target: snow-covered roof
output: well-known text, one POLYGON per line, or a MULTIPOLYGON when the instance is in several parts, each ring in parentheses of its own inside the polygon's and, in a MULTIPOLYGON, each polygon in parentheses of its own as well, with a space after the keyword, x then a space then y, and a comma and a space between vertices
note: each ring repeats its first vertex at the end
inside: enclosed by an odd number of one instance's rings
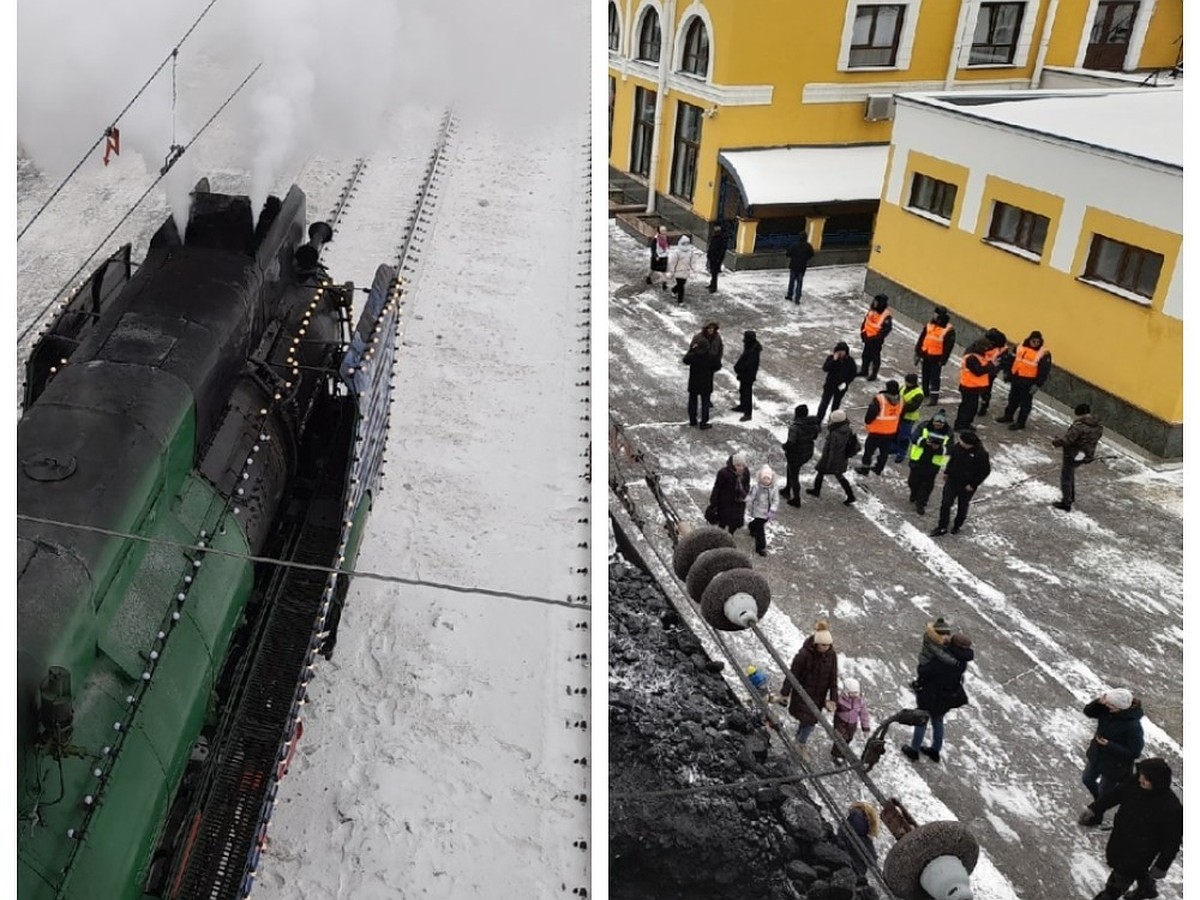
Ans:
POLYGON ((888 145, 859 145, 855 146, 788 147, 764 149, 722 151, 718 157, 735 179, 748 206, 878 200, 881 196, 888 151, 888 145))
POLYGON ((994 100, 967 95, 926 97, 936 103, 950 105, 960 114, 992 121, 1176 167, 1183 168, 1183 92, 1178 89, 1119 89, 1046 94, 996 94, 994 100))

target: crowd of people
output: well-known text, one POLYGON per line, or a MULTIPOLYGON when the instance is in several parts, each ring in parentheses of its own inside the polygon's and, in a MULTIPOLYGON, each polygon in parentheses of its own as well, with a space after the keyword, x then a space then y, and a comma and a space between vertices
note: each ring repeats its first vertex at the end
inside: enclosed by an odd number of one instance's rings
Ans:
MULTIPOLYGON (((957 338, 947 310, 937 306, 917 337, 913 354, 915 371, 886 381, 865 407, 862 442, 841 406, 852 380, 879 381, 883 348, 894 324, 887 295, 873 297, 860 325, 861 359, 856 363, 847 341, 837 341, 821 365, 824 377, 815 415, 806 402, 796 405, 782 448, 786 469, 782 490, 770 465, 761 465, 753 478, 746 453, 732 453, 716 476, 706 518, 733 533, 746 523, 758 554, 767 555, 766 528, 778 515, 780 501, 801 507, 801 469, 815 458, 813 484, 802 492, 818 498, 826 476, 837 481, 849 506, 857 499, 847 474, 858 454, 857 477, 881 476, 889 461, 907 464, 908 501, 923 516, 941 474, 944 478, 934 537, 958 533, 964 526, 972 500, 991 472, 990 458, 974 422, 988 412, 997 376, 1009 385, 1008 401, 996 421, 1015 431, 1026 429, 1036 394, 1053 372, 1052 357, 1037 329, 1014 346, 999 329, 989 329, 964 350, 958 380, 959 405, 953 419, 940 402, 942 375, 957 338)), ((1172 769, 1161 759, 1143 759, 1142 707, 1129 690, 1115 687, 1084 706, 1083 715, 1097 722, 1081 780, 1093 799, 1079 819, 1081 826, 1099 826, 1107 809, 1117 808, 1105 856, 1113 873, 1095 900, 1151 898, 1178 852, 1182 835, 1182 806, 1171 788, 1172 769)), ((838 677, 838 656, 828 622, 821 620, 796 653, 790 670, 804 697, 786 679, 778 696, 796 722, 796 742, 807 745, 822 711, 830 714, 833 728, 847 744, 870 729, 870 710, 859 679, 838 677)), ((968 703, 964 680, 975 653, 971 638, 939 618, 926 626, 911 685, 916 706, 930 716, 899 749, 909 760, 941 763, 947 713, 968 703)), ((692 340, 683 360, 688 366, 689 425, 709 429, 714 374, 722 368, 724 350, 718 321, 710 320, 692 340)), ((1059 511, 1070 512, 1075 501, 1075 469, 1094 460, 1104 428, 1087 403, 1080 403, 1068 430, 1051 441, 1061 452, 1059 511)), ((734 372, 740 386, 735 410, 745 422, 753 418, 753 386, 758 376, 762 347, 754 331, 746 331, 734 372)), ((812 248, 805 241, 790 249, 787 299, 798 304, 812 248)), ((872 810, 852 809, 840 829, 858 836, 857 846, 870 849, 878 824, 872 810)), ((680 304, 694 264, 686 245, 665 267, 680 304)), ((716 258, 709 254, 710 291, 715 291, 725 244, 716 258)), ((829 752, 835 761, 842 756, 836 743, 829 752)))

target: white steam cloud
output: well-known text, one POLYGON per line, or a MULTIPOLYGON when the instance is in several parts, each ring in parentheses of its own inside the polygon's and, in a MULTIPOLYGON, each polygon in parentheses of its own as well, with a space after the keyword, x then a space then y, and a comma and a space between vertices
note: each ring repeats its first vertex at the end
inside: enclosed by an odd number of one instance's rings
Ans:
MULTIPOLYGON (((243 78, 260 62, 263 66, 211 128, 233 138, 205 143, 206 132, 163 181, 174 216, 186 215, 188 192, 207 167, 248 172, 256 210, 269 193, 283 193, 303 160, 312 155, 366 155, 377 150, 381 123, 410 105, 454 105, 465 115, 485 117, 537 139, 540 128, 563 115, 576 116, 589 100, 589 4, 579 3, 578 25, 568 34, 545 27, 544 0, 414 0, 401 4, 393 0, 219 0, 180 49, 174 105, 170 62, 120 122, 122 152, 103 175, 108 178, 134 177, 138 165, 157 173, 174 143, 185 145, 243 78)), ((205 8, 209 0, 110 0, 99 5, 92 0, 20 0, 18 7, 18 139, 22 148, 54 181, 66 174, 123 108, 205 8)), ((84 165, 101 168, 102 144, 84 165)))

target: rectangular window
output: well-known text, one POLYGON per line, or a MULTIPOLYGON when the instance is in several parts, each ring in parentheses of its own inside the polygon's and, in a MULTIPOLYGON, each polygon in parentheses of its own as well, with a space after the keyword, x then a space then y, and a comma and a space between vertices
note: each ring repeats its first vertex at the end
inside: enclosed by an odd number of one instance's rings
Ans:
POLYGON ((637 86, 635 94, 635 116, 631 152, 630 172, 649 178, 650 163, 655 121, 656 92, 637 86))
POLYGON ((948 221, 952 218, 957 189, 955 185, 929 177, 919 173, 914 173, 909 203, 909 207, 927 212, 948 221))
POLYGON ((987 239, 1023 249, 1040 256, 1043 252, 1049 224, 1049 218, 1002 202, 995 202, 987 239))
POLYGON ((680 102, 678 108, 675 140, 671 179, 671 193, 690 202, 693 198, 696 176, 696 171, 701 134, 702 110, 698 107, 680 102))
POLYGON ((852 67, 895 67, 906 7, 898 4, 882 5, 860 5, 856 9, 847 66, 852 67))
POLYGON ((1140 4, 1131 0, 1101 0, 1097 5, 1084 62, 1084 68, 1111 70, 1121 70, 1124 66, 1134 24, 1140 4))
POLYGON ((1153 297, 1158 281, 1164 259, 1162 255, 1096 234, 1093 238, 1083 277, 1116 286, 1148 298, 1153 297))
POLYGON ((984 2, 980 6, 968 65, 997 64, 1011 64, 1015 57, 1025 6, 1024 2, 1010 2, 998 3, 984 2))

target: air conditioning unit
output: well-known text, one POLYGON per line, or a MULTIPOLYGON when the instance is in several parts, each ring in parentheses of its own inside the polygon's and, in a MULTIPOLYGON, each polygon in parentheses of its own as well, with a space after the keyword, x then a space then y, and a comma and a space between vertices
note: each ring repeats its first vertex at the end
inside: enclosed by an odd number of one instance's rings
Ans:
POLYGON ((878 95, 868 95, 865 100, 864 117, 866 121, 884 121, 894 119, 895 96, 891 94, 880 94, 878 95))

